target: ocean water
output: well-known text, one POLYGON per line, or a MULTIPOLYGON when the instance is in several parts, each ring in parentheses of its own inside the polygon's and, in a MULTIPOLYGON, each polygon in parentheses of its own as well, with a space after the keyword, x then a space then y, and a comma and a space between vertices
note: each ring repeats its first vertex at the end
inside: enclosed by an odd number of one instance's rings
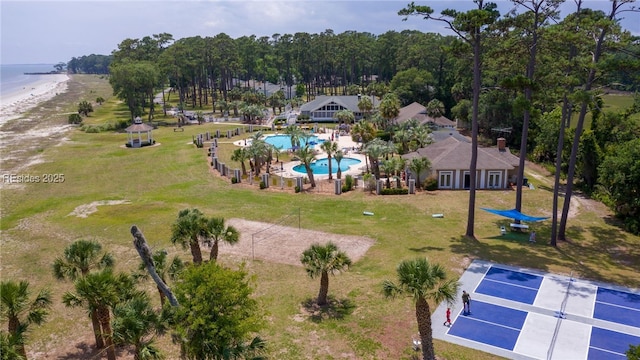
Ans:
POLYGON ((37 82, 42 79, 42 77, 48 75, 26 75, 23 73, 38 72, 49 72, 54 70, 54 64, 13 64, 9 65, 0 65, 0 97, 4 97, 16 92, 24 88, 28 88, 32 84, 37 82))

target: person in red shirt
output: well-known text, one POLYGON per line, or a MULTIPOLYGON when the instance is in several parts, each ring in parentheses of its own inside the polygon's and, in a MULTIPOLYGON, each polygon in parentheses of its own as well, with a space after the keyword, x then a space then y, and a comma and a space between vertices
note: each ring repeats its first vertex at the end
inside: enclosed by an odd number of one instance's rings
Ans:
POLYGON ((449 306, 446 311, 446 320, 443 325, 448 326, 446 325, 450 326, 452 324, 450 316, 451 316, 451 310, 449 306))

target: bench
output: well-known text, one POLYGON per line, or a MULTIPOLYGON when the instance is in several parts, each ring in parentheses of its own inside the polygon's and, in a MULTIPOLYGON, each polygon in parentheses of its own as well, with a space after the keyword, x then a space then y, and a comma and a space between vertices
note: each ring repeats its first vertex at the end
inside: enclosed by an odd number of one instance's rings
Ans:
POLYGON ((510 226, 512 229, 521 230, 525 229, 529 229, 529 226, 525 224, 523 224, 511 223, 510 226))

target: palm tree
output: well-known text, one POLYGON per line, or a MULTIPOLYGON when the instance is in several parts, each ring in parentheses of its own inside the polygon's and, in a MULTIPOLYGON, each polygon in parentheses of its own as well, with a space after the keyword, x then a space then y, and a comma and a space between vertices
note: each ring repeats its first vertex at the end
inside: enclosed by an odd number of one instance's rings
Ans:
POLYGON ((301 257, 301 261, 309 277, 314 278, 320 275, 321 279, 319 294, 317 300, 318 305, 323 306, 327 304, 327 298, 329 283, 329 273, 334 274, 345 270, 349 268, 352 262, 346 253, 339 250, 337 246, 331 242, 325 245, 315 244, 311 245, 311 247, 304 251, 301 257))
POLYGON ((420 176, 422 172, 427 171, 431 168, 431 164, 427 157, 420 157, 418 158, 412 158, 409 164, 409 168, 416 177, 416 187, 420 187, 420 176))
POLYGON ((0 309, 1 319, 8 322, 8 337, 11 342, 15 342, 15 351, 25 359, 27 358, 25 347, 25 336, 31 324, 39 325, 43 323, 48 315, 52 301, 50 292, 46 289, 41 290, 34 298, 30 299, 29 281, 21 281, 18 283, 9 280, 0 283, 0 309))
POLYGON ((355 117, 352 111, 345 109, 341 109, 343 110, 336 111, 333 116, 334 118, 338 119, 340 123, 349 124, 353 123, 355 121, 355 117))
POLYGON ((393 160, 397 158, 392 158, 390 159, 382 162, 382 170, 384 171, 386 178, 386 187, 390 189, 390 177, 395 169, 396 167, 396 162, 397 161, 393 160))
POLYGON ((96 311, 102 331, 102 337, 104 338, 107 357, 110 360, 116 359, 110 313, 112 308, 123 299, 128 298, 132 292, 133 284, 131 278, 124 274, 114 275, 110 269, 101 270, 103 271, 90 273, 84 277, 76 279, 75 284, 75 293, 67 292, 63 296, 63 303, 68 307, 83 307, 90 311, 96 311))
POLYGON ((373 104, 371 98, 367 96, 363 96, 360 100, 357 105, 359 109, 363 114, 364 118, 367 119, 369 114, 373 109, 373 104))
POLYGON ((247 173, 245 162, 248 158, 248 154, 245 148, 234 149, 230 160, 240 162, 242 170, 242 174, 246 177, 247 173))
POLYGON ((315 154, 313 150, 308 146, 304 146, 296 151, 295 155, 296 154, 305 167, 306 172, 310 182, 312 188, 316 188, 315 180, 313 172, 311 168, 311 164, 315 159, 315 154))
POLYGON ((160 351, 154 344, 154 335, 162 331, 161 317, 156 313, 151 305, 149 298, 144 293, 125 302, 117 304, 113 309, 113 337, 115 342, 119 344, 126 344, 134 346, 134 360, 142 360, 163 359, 164 357, 160 351))
POLYGON ((426 111, 427 115, 433 118, 435 118, 443 116, 445 109, 443 102, 437 99, 433 99, 427 104, 426 109, 426 111))
POLYGON ((330 141, 332 140, 328 140, 321 144, 321 149, 327 153, 329 180, 332 180, 332 164, 331 160, 334 153, 338 151, 338 144, 335 142, 330 141))
POLYGON ((370 121, 366 120, 362 120, 354 125, 351 131, 352 136, 352 140, 356 142, 361 142, 365 144, 374 139, 376 135, 377 130, 374 124, 370 121))
POLYGON ((379 107, 380 111, 380 114, 384 120, 384 128, 387 128, 393 119, 394 119, 398 116, 400 109, 400 101, 397 96, 393 93, 388 93, 382 99, 379 107))
MULTIPOLYGON (((161 250, 155 251, 152 258, 156 273, 166 285, 168 276, 171 280, 175 280, 180 272, 184 269, 185 265, 183 261, 179 257, 175 256, 169 265, 167 258, 168 254, 166 250, 162 249, 161 250)), ((141 262, 138 270, 141 271, 141 277, 148 277, 146 262, 142 261, 141 262)), ((167 297, 160 287, 157 286, 160 298, 161 305, 164 306, 167 297)))
POLYGON ((408 129, 401 128, 394 133, 393 138, 395 141, 401 144, 402 154, 405 154, 409 152, 409 143, 412 139, 412 131, 408 129))
POLYGON ((296 148, 300 148, 300 139, 303 135, 303 131, 298 127, 294 125, 295 126, 287 126, 285 129, 285 134, 289 135, 292 146, 296 148))
POLYGON ((262 137, 262 133, 263 132, 259 131, 251 137, 252 141, 250 146, 246 148, 249 157, 253 159, 253 164, 252 169, 255 175, 259 174, 263 162, 267 157, 271 147, 270 145, 266 143, 262 137))
POLYGON ((432 332, 431 319, 431 312, 428 300, 431 300, 437 303, 444 301, 453 302, 459 287, 459 283, 453 279, 446 280, 446 272, 443 266, 430 263, 425 257, 412 260, 404 260, 397 266, 398 284, 388 280, 383 281, 383 291, 386 297, 395 297, 396 295, 405 294, 412 298, 415 302, 415 311, 421 343, 423 356, 423 360, 435 360, 432 332))
POLYGON ((235 227, 231 226, 225 227, 225 222, 223 218, 216 218, 214 217, 207 220, 205 231, 204 242, 211 247, 210 260, 217 260, 219 247, 219 242, 222 241, 231 245, 236 244, 239 240, 239 232, 235 227))
MULTIPOLYGON (((405 159, 401 157, 395 157, 391 159, 393 166, 393 174, 399 177, 402 172, 404 171, 407 166, 407 159, 405 159)), ((397 181, 399 182, 397 183, 398 187, 400 187, 400 183, 398 179, 397 181)))
POLYGON ((377 180, 381 179, 380 178, 379 159, 389 152, 389 148, 387 143, 380 139, 376 138, 366 144, 364 151, 368 156, 371 167, 372 172, 377 180))
POLYGON ((421 125, 412 129, 411 133, 413 141, 416 143, 416 148, 412 150, 424 147, 432 142, 430 135, 431 131, 427 125, 421 125))
POLYGON ((18 348, 21 342, 21 339, 18 339, 14 336, 5 332, 0 331, 0 359, 5 360, 27 360, 19 353, 18 348))
POLYGON ((113 267, 114 263, 114 259, 112 255, 108 253, 101 253, 102 247, 98 242, 85 240, 78 240, 65 248, 64 253, 64 258, 55 258, 53 266, 54 276, 59 280, 66 279, 74 280, 81 276, 86 276, 91 269, 99 269, 113 267))
MULTIPOLYGON (((108 253, 101 253, 103 247, 98 242, 85 240, 78 240, 65 248, 64 253, 64 258, 55 258, 53 266, 53 272, 55 277, 60 280, 67 279, 74 281, 79 277, 84 277, 93 269, 113 268, 115 262, 112 255, 108 253)), ((104 348, 104 340, 101 335, 100 323, 96 312, 92 311, 90 315, 94 331, 97 349, 104 348)))
POLYGON ((196 209, 184 209, 179 212, 178 217, 172 226, 172 233, 171 242, 174 244, 179 243, 185 249, 189 247, 192 255, 194 264, 198 264, 202 263, 202 254, 199 242, 201 238, 205 233, 206 219, 203 213, 196 209))
POLYGON ((337 179, 341 179, 342 172, 340 166, 340 164, 343 158, 344 158, 344 153, 341 151, 343 150, 339 150, 335 152, 334 157, 337 163, 338 170, 337 171, 337 179))

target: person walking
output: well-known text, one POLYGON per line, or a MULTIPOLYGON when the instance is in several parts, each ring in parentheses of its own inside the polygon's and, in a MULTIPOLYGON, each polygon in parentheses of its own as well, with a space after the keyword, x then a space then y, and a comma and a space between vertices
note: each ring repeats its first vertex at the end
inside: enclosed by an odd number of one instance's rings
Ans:
POLYGON ((536 243, 536 235, 535 231, 532 231, 530 234, 529 242, 532 243, 536 243))
POLYGON ((467 292, 463 290, 462 296, 463 306, 463 313, 470 314, 470 302, 471 298, 470 296, 467 292))
POLYGON ((446 320, 443 325, 446 326, 451 326, 452 322, 451 321, 451 310, 449 306, 446 311, 446 320))

